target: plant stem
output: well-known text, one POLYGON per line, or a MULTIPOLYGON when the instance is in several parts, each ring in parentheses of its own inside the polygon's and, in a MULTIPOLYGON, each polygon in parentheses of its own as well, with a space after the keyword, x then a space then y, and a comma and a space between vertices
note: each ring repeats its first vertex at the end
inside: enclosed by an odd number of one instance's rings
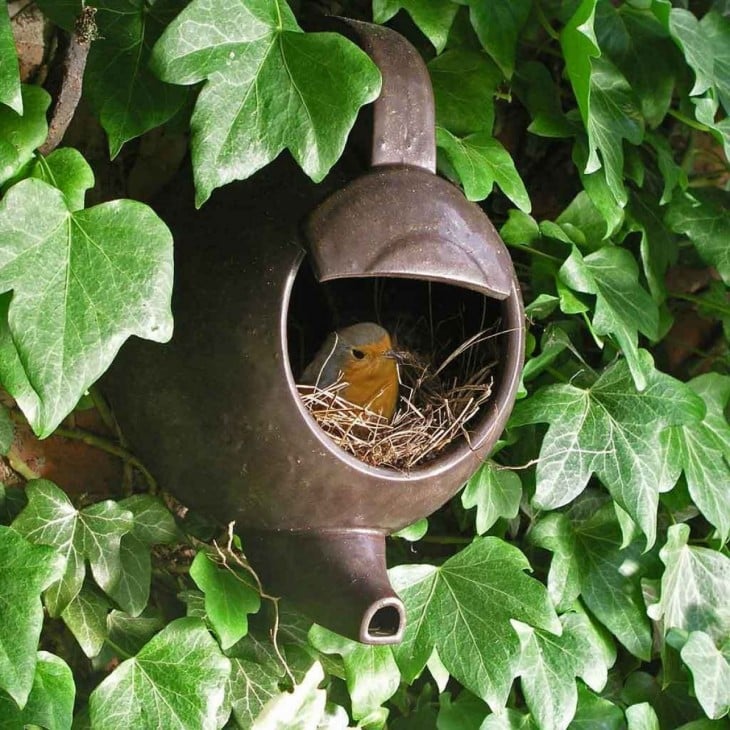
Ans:
POLYGON ((141 461, 126 449, 101 436, 76 428, 71 429, 69 428, 59 427, 53 434, 61 437, 80 441, 100 450, 118 457, 141 472, 148 484, 150 494, 156 494, 158 490, 156 481, 141 461))
POLYGON ((710 128, 703 124, 673 109, 669 109, 667 113, 674 118, 691 128, 703 132, 711 132, 710 128))
POLYGON ((539 1, 534 4, 538 20, 541 26, 550 37, 555 40, 559 40, 559 34, 550 24, 544 13, 541 3, 539 1))
POLYGON ((559 264, 563 264, 563 261, 557 257, 547 253, 523 244, 519 244, 509 243, 507 247, 513 248, 524 251, 533 255, 545 258, 553 261, 559 264))
POLYGON ((459 536, 445 535, 426 535, 420 539, 420 542, 436 544, 442 544, 446 545, 451 544, 469 544, 472 542, 473 538, 459 536))
POLYGON ((717 312, 725 316, 730 317, 730 304, 724 306, 722 304, 693 295, 684 293, 671 293, 671 298, 689 302, 702 306, 707 309, 717 312))
POLYGON ((34 471, 20 456, 15 447, 12 446, 5 457, 10 467, 27 481, 29 481, 40 478, 41 475, 34 471))

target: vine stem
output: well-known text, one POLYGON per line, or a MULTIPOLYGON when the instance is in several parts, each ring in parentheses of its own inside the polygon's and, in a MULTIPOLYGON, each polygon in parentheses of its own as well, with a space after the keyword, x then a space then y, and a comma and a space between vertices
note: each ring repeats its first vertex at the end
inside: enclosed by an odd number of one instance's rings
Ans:
POLYGON ((469 544, 472 542, 473 538, 449 535, 426 535, 421 538, 419 542, 448 545, 453 544, 459 545, 464 544, 469 544))
POLYGON ((11 447, 5 457, 5 458, 12 469, 27 481, 39 479, 41 475, 34 471, 20 456, 15 447, 11 447))
POLYGON ((514 248, 518 250, 524 251, 533 255, 545 258, 553 261, 557 263, 562 264, 563 262, 560 258, 539 250, 523 244, 518 244, 510 243, 506 245, 510 248, 514 248))
POLYGON ((711 132, 710 128, 703 124, 673 109, 669 109, 667 113, 669 115, 691 128, 703 132, 711 132))
POLYGON ((671 298, 685 301, 702 306, 710 310, 715 311, 725 316, 730 316, 730 305, 724 306, 721 304, 707 300, 701 298, 690 294, 680 293, 671 293, 671 298))
MULTIPOLYGON (((81 442, 117 457, 138 470, 144 477, 147 482, 150 494, 156 494, 158 490, 157 482, 142 462, 131 452, 106 438, 90 432, 77 428, 58 427, 52 435, 81 442)), ((26 426, 27 422, 19 412, 13 410, 10 415, 15 423, 26 426)), ((31 478, 38 478, 37 475, 31 478)))

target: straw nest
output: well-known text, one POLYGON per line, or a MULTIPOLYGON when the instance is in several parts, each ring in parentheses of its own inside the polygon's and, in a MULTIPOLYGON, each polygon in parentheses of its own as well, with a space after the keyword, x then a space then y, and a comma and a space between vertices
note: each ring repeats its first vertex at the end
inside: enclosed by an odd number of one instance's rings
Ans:
POLYGON ((413 352, 400 350, 403 361, 399 365, 400 394, 398 408, 391 421, 373 412, 344 400, 340 394, 347 384, 339 381, 326 388, 298 385, 301 398, 321 428, 336 444, 368 465, 384 467, 405 471, 432 460, 459 436, 469 439, 468 425, 492 395, 494 358, 484 364, 482 345, 498 333, 485 330, 474 335, 457 348, 435 368, 428 359, 413 352))

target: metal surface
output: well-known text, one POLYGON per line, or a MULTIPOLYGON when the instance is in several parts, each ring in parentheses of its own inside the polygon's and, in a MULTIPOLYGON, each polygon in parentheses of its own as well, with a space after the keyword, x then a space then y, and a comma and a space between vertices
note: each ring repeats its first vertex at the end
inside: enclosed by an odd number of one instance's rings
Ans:
MULTIPOLYGON (((434 511, 455 493, 483 460, 502 431, 513 404, 523 359, 524 325, 520 293, 507 252, 482 210, 465 200, 457 189, 420 168, 383 168, 356 180, 317 208, 306 225, 318 273, 324 278, 355 276, 403 276, 445 281, 500 298, 505 342, 496 392, 467 442, 462 440, 434 461, 407 474, 368 466, 338 448, 319 428, 300 400, 290 367, 287 345, 288 309, 293 285, 306 250, 299 244, 301 224, 327 191, 340 189, 348 173, 332 173, 321 187, 311 184, 289 161, 281 160, 253 179, 216 192, 200 213, 180 202, 193 198, 174 189, 160 205, 160 214, 175 229, 175 335, 167 346, 132 339, 123 348, 104 384, 124 433, 165 490, 224 523, 234 521, 244 537, 244 547, 269 591, 292 599, 318 622, 368 644, 400 641, 404 627, 403 606, 386 580, 383 537, 434 511)), ((366 32, 380 35, 383 30, 362 24, 366 32)), ((396 46, 407 43, 388 31, 396 46)), ((399 66, 383 62, 391 75, 399 66)))

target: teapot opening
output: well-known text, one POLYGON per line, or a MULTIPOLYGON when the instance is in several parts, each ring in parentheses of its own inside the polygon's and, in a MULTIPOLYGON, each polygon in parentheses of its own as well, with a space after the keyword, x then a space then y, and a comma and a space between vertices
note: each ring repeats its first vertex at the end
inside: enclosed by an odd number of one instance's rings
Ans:
POLYGON ((494 418, 493 395, 500 387, 508 332, 502 326, 503 304, 480 293, 446 283, 394 277, 356 277, 319 283, 306 263, 300 267, 293 286, 287 314, 289 364, 294 382, 300 384, 308 363, 317 362, 318 351, 330 333, 358 322, 375 322, 387 330, 398 357, 399 389, 400 395, 392 418, 342 397, 344 383, 341 376, 337 382, 316 382, 299 388, 302 399, 321 429, 339 446, 368 465, 408 472, 425 466, 462 445, 488 419, 494 418))

